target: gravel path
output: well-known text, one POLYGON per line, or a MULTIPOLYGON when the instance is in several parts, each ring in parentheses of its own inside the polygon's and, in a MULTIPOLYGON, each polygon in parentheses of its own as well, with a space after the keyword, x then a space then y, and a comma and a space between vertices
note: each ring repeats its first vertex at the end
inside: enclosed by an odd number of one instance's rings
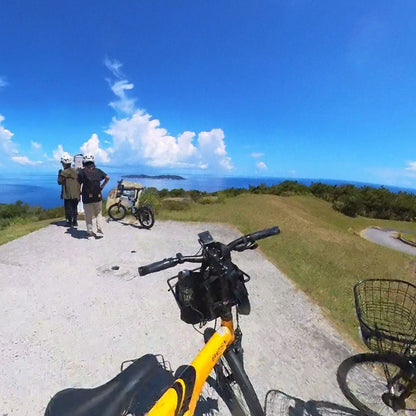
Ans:
MULTIPOLYGON (((216 240, 227 242, 240 235, 236 229, 218 224, 157 222, 151 231, 134 226, 111 221, 104 226, 105 237, 99 240, 86 240, 85 223, 81 222, 78 230, 70 230, 58 224, 49 226, 0 247, 0 299, 1 307, 0 334, 0 351, 2 359, 0 370, 0 415, 42 415, 48 401, 54 393, 66 387, 92 387, 102 384, 117 374, 121 362, 150 352, 163 354, 174 368, 190 361, 202 345, 202 338, 192 327, 181 322, 175 301, 167 290, 166 279, 175 273, 174 269, 143 277, 138 276, 137 267, 181 252, 192 255, 198 250, 197 233, 209 229, 216 240)), ((235 254, 234 261, 253 278, 248 284, 252 306, 252 314, 239 320, 244 336, 246 369, 262 402, 269 390, 277 389, 286 394, 304 401, 319 400, 335 405, 349 406, 336 384, 336 370, 341 361, 352 352, 314 304, 288 280, 258 250, 235 254)))
POLYGON ((401 241, 394 237, 398 232, 393 231, 370 227, 362 231, 362 235, 367 239, 378 244, 400 251, 416 256, 416 247, 414 247, 401 241))

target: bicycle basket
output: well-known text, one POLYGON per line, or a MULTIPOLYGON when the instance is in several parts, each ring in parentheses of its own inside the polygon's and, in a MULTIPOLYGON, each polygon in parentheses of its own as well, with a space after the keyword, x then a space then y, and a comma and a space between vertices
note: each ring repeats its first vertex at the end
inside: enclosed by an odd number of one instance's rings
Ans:
POLYGON ((119 181, 117 186, 116 197, 118 198, 122 196, 124 189, 124 184, 123 186, 122 181, 119 181))
POLYGON ((119 181, 117 186, 116 197, 118 198, 135 199, 136 197, 136 193, 140 188, 133 187, 129 186, 124 186, 123 181, 119 181))
POLYGON ((416 286, 404 281, 398 280, 376 279, 367 279, 359 282, 354 286, 354 294, 356 311, 363 340, 370 350, 380 352, 396 352, 402 354, 409 355, 416 350, 416 286))

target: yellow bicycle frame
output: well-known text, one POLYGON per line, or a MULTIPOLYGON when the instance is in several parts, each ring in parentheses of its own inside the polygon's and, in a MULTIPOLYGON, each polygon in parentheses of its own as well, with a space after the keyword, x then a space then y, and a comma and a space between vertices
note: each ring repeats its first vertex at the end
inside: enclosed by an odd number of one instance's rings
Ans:
POLYGON ((147 416, 193 416, 197 402, 205 382, 216 364, 224 353, 227 347, 232 344, 235 338, 234 330, 232 321, 222 321, 221 326, 212 336, 203 348, 188 367, 184 370, 171 387, 164 393, 147 414, 147 416))

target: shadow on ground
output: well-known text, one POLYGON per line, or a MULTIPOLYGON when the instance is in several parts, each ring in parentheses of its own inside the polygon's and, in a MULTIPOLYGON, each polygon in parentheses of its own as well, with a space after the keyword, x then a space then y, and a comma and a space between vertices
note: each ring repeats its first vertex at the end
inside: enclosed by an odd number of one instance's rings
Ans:
POLYGON ((304 400, 288 395, 285 393, 278 390, 271 390, 266 394, 265 405, 265 416, 319 416, 330 415, 357 416, 362 415, 358 410, 333 403, 325 401, 321 401, 309 400, 305 402, 304 400))
POLYGON ((61 220, 63 221, 58 221, 51 223, 56 226, 67 227, 67 224, 65 220, 61 220))
POLYGON ((151 230, 138 224, 137 223, 120 220, 116 221, 117 220, 112 220, 108 218, 107 221, 107 223, 111 221, 113 221, 118 223, 124 226, 128 226, 139 229, 143 230, 147 230, 149 231, 151 230))
POLYGON ((63 227, 67 229, 64 233, 71 235, 71 237, 78 239, 86 239, 88 238, 86 230, 81 230, 76 227, 72 227, 68 226, 65 220, 61 221, 58 221, 53 223, 53 225, 63 227))
MULTIPOLYGON (((355 408, 351 408, 326 401, 310 400, 306 401, 289 395, 279 390, 269 390, 266 396, 264 408, 265 410, 265 416, 328 416, 332 415, 343 416, 363 416, 361 412, 355 408)), ((206 416, 214 414, 218 415, 218 400, 211 398, 206 398, 200 397, 195 412, 195 416, 206 416)), ((209 377, 207 383, 220 394, 217 389, 215 380, 209 377)))

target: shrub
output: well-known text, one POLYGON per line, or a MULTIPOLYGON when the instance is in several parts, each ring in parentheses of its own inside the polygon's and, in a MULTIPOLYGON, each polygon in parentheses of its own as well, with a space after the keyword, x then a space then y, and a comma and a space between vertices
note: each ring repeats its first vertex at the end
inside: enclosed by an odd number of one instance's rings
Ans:
POLYGON ((191 199, 195 202, 197 202, 201 200, 202 199, 207 196, 207 194, 206 192, 202 192, 198 190, 190 190, 192 191, 188 191, 188 194, 191 199))
POLYGON ((201 197, 199 201, 198 202, 203 205, 214 204, 212 203, 217 203, 219 198, 218 196, 210 195, 202 197, 201 197))
POLYGON ((64 216, 64 206, 48 209, 37 206, 31 206, 18 200, 15 204, 0 204, 0 229, 3 229, 13 224, 22 223, 26 223, 32 221, 37 221, 46 219, 59 218, 64 216))
POLYGON ((213 195, 217 194, 218 196, 233 197, 249 192, 247 189, 243 188, 235 188, 233 187, 228 189, 219 191, 215 193, 213 193, 213 195))
POLYGON ((334 201, 333 206, 334 209, 348 216, 353 217, 357 216, 360 210, 361 206, 360 202, 355 196, 351 195, 343 197, 343 198, 336 201, 334 201))
POLYGON ((169 196, 172 197, 185 197, 186 195, 186 191, 184 189, 180 188, 178 189, 173 189, 169 191, 169 196))
POLYGON ((146 188, 146 190, 141 194, 139 202, 140 205, 146 204, 150 204, 156 207, 160 205, 160 202, 161 198, 157 191, 157 189, 155 193, 152 189, 146 188))
POLYGON ((161 202, 161 206, 163 209, 176 211, 180 211, 189 209, 193 203, 193 201, 187 198, 172 198, 168 197, 170 198, 163 198, 161 202))

